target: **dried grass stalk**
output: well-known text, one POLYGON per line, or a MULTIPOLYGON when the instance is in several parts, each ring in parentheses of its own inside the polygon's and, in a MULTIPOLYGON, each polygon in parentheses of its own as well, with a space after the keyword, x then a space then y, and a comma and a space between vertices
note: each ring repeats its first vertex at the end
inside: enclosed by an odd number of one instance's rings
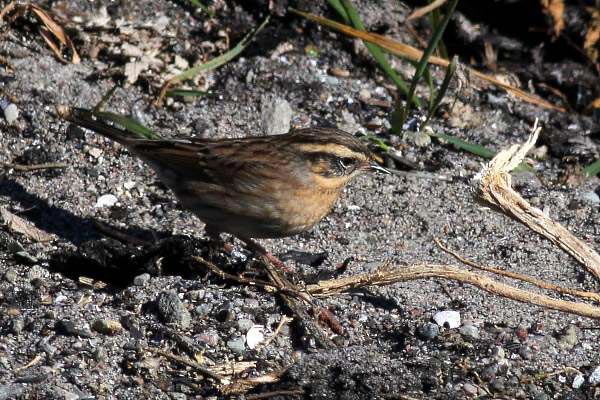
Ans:
POLYGON ((537 125, 537 121, 527 141, 521 145, 514 145, 509 148, 498 153, 486 167, 479 173, 477 179, 479 196, 491 205, 524 224, 534 231, 548 239, 572 256, 597 278, 600 280, 600 255, 566 229, 562 225, 546 216, 541 210, 532 206, 516 192, 512 189, 510 171, 522 162, 526 154, 534 145, 541 129, 537 125))

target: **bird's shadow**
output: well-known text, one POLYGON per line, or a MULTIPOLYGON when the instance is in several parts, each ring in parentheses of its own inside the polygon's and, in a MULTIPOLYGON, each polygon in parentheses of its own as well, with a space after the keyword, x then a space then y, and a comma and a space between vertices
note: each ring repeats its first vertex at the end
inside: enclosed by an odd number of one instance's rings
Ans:
MULTIPOLYGON (((66 209, 50 204, 39 196, 30 192, 22 185, 13 179, 4 177, 0 181, 0 196, 7 197, 20 205, 23 210, 19 215, 44 231, 54 234, 63 240, 74 245, 76 249, 66 248, 50 253, 47 260, 51 270, 62 273, 73 279, 84 276, 100 280, 120 287, 129 285, 134 277, 144 272, 150 272, 156 263, 152 261, 167 254, 173 255, 167 259, 181 259, 182 254, 191 253, 191 247, 195 246, 204 247, 202 240, 170 235, 168 232, 156 232, 135 226, 124 229, 111 227, 91 217, 81 217, 66 209), (99 224, 123 236, 136 239, 136 244, 127 244, 107 238, 98 229, 99 224), (143 246, 138 245, 145 242, 143 246)), ((188 265, 168 263, 155 273, 187 275, 190 269, 188 265)))
MULTIPOLYGON (((96 227, 98 221, 90 217, 81 217, 66 209, 54 205, 50 205, 47 201, 32 193, 15 180, 5 177, 0 182, 0 196, 8 197, 13 201, 19 204, 24 211, 20 212, 19 216, 35 224, 38 228, 50 233, 54 234, 64 240, 78 246, 85 242, 92 240, 97 240, 102 237, 96 227)), ((152 231, 137 227, 130 227, 122 232, 140 239, 150 241, 157 236, 152 231)))

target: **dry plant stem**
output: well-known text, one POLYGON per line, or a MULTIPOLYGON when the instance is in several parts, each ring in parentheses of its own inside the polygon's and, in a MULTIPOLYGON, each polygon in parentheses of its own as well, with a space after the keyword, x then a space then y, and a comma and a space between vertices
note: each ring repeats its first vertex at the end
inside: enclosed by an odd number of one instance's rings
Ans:
POLYGON ((484 170, 480 174, 479 195, 486 201, 527 226, 534 231, 550 240, 576 259, 600 281, 600 255, 562 226, 548 217, 540 210, 532 206, 516 192, 511 187, 511 178, 509 172, 517 166, 523 159, 528 150, 532 148, 539 134, 540 129, 535 126, 528 140, 522 146, 514 145, 496 155, 484 170))
POLYGON ((146 350, 162 356, 170 360, 190 367, 204 375, 213 379, 221 383, 230 382, 227 378, 215 373, 209 369, 197 363, 190 360, 159 349, 147 347, 146 350))
POLYGON ((270 384, 275 383, 279 381, 281 376, 286 372, 288 368, 284 368, 284 369, 267 374, 256 377, 246 379, 242 379, 238 380, 220 388, 220 392, 225 395, 229 395, 240 394, 245 393, 255 387, 262 384, 270 384))
POLYGON ((285 325, 289 322, 293 321, 293 318, 290 318, 284 315, 282 315, 281 319, 273 334, 264 342, 260 344, 257 346, 257 350, 259 350, 268 346, 275 338, 281 331, 284 325, 285 325))
POLYGON ((488 277, 481 275, 453 266, 437 264, 418 264, 394 269, 382 269, 372 273, 361 274, 353 276, 323 281, 307 286, 307 291, 317 297, 323 297, 366 286, 381 286, 400 282, 420 279, 439 278, 457 281, 473 285, 490 293, 514 300, 585 317, 600 319, 600 308, 586 304, 552 298, 545 295, 529 292, 494 280, 488 277))
POLYGON ((530 283, 541 288, 555 291, 559 293, 591 300, 600 303, 600 294, 591 292, 576 290, 578 289, 567 288, 556 285, 525 275, 521 274, 481 265, 474 262, 464 257, 453 250, 443 245, 439 239, 435 238, 434 241, 440 248, 454 257, 459 261, 474 268, 510 278, 530 283))

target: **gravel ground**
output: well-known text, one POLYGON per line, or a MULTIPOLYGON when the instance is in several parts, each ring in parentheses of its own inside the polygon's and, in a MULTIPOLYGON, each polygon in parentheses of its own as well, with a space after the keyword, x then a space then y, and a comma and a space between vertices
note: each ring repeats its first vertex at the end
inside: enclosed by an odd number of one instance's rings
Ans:
MULTIPOLYGON (((227 43, 236 43, 262 19, 263 2, 215 2, 216 14, 211 20, 177 2, 83 2, 73 0, 52 2, 52 8, 67 25, 83 58, 79 65, 61 63, 45 45, 32 16, 14 20, 0 42, 0 62, 9 64, 0 75, 0 90, 18 106, 19 116, 12 124, 0 119, 0 161, 13 164, 66 163, 66 168, 25 172, 6 167, 0 177, 0 206, 52 236, 41 243, 4 225, 0 238, 0 399, 29 398, 83 399, 126 399, 247 398, 268 392, 272 398, 351 399, 384 398, 464 398, 583 399, 600 397, 600 332, 597 321, 508 300, 456 282, 429 279, 358 290, 318 300, 318 305, 333 313, 340 325, 318 322, 317 310, 297 309, 275 294, 222 279, 191 261, 194 255, 210 256, 221 269, 252 277, 262 273, 254 258, 237 241, 232 255, 211 251, 200 220, 178 207, 174 197, 144 164, 114 142, 64 124, 53 112, 57 103, 92 108, 117 83, 121 84, 106 108, 133 117, 165 136, 240 137, 288 127, 336 126, 351 132, 372 132, 391 142, 414 168, 391 175, 362 175, 347 188, 331 215, 310 232, 295 237, 261 242, 294 269, 287 279, 307 283, 372 271, 387 263, 394 266, 426 262, 457 263, 433 243, 436 237, 475 261, 562 285, 597 292, 600 286, 576 261, 524 226, 475 202, 469 180, 480 170, 482 160, 435 141, 423 143, 418 135, 387 136, 387 122, 396 94, 369 59, 361 45, 292 16, 275 17, 243 54, 198 82, 208 95, 188 101, 169 99, 162 109, 151 104, 163 78, 189 64, 218 55, 227 43), (433 317, 440 311, 458 311, 460 327, 438 326, 433 317), (218 384, 188 362, 192 361, 225 374, 234 385, 218 384), (134 82, 127 65, 138 51, 150 60, 134 82), (244 389, 241 384, 266 375, 273 379, 244 389), (254 347, 252 340, 271 337, 280 325, 279 331, 267 345, 254 347), (295 321, 279 325, 286 315, 295 321)), ((578 180, 575 166, 597 157, 598 122, 577 113, 563 114, 524 104, 490 87, 478 92, 469 86, 460 93, 453 109, 446 103, 431 124, 433 129, 497 149, 524 140, 535 118, 540 118, 544 130, 533 171, 514 174, 515 187, 529 200, 594 248, 598 248, 598 179, 578 180)), ((398 24, 409 9, 395 1, 357 2, 367 26, 412 44, 415 40, 398 24)), ((295 2, 294 6, 325 14, 327 7, 311 2, 295 2)), ((544 70, 557 74, 580 70, 567 63, 544 70)), ((393 65, 408 77, 413 68, 396 60, 393 65)), ((509 282, 535 292, 541 291, 522 283, 509 282)))

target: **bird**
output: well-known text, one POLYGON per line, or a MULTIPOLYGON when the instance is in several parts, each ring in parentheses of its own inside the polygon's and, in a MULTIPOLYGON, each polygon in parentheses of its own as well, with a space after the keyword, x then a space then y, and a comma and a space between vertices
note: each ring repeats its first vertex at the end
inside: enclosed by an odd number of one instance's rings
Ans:
POLYGON ((192 137, 167 139, 145 130, 122 126, 123 119, 114 118, 114 114, 61 105, 57 105, 57 113, 62 119, 115 141, 143 160, 156 172, 158 177, 175 195, 182 207, 191 211, 205 224, 205 230, 210 239, 219 240, 221 233, 230 234, 244 242, 249 249, 264 257, 275 266, 287 270, 284 263, 253 239, 278 238, 296 235, 309 230, 330 213, 346 185, 356 176, 366 171, 390 172, 377 163, 365 142, 342 130, 324 127, 293 129, 285 134, 216 139, 212 140, 192 137))

